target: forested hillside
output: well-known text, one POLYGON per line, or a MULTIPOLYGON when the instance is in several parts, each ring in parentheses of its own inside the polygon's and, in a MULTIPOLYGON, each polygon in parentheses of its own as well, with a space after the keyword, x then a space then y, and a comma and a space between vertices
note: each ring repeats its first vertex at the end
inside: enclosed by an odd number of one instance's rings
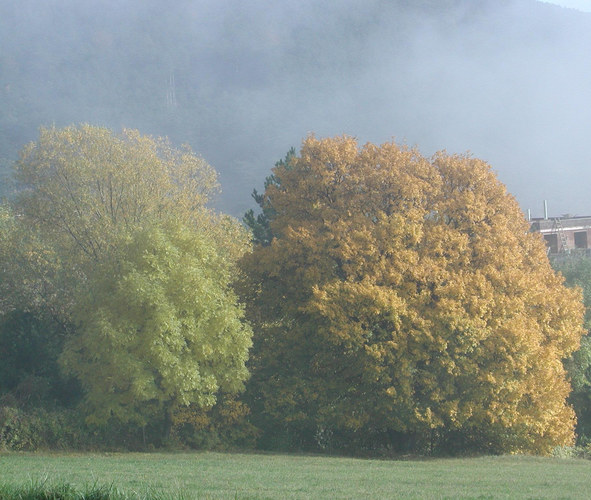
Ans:
POLYGON ((174 144, 187 142, 219 171, 223 192, 217 206, 238 216, 250 205, 250 189, 258 185, 275 160, 313 130, 320 135, 353 134, 362 141, 380 142, 391 139, 419 145, 428 156, 440 148, 461 152, 470 150, 491 163, 523 207, 534 207, 547 198, 555 211, 588 212, 586 186, 591 180, 591 153, 586 142, 591 116, 583 111, 591 100, 591 70, 587 62, 591 40, 591 15, 528 0, 466 0, 420 1, 351 0, 320 2, 311 0, 279 2, 224 0, 180 0, 168 5, 152 0, 46 0, 0 1, 0 161, 4 194, 9 190, 6 172, 23 144, 36 138, 41 125, 63 126, 82 122, 114 128, 137 128, 143 133, 170 137, 174 144))

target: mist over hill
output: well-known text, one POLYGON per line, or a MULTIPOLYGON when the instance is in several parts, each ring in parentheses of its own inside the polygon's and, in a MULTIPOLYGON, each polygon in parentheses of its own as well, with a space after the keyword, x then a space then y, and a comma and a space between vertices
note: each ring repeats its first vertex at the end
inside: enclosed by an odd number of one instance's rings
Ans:
POLYGON ((591 155, 589 134, 591 130, 591 15, 531 0, 398 0, 286 0, 274 2, 259 0, 179 0, 168 7, 156 0, 0 0, 0 166, 5 174, 23 144, 36 138, 39 125, 64 125, 83 122, 115 128, 137 128, 143 133, 168 136, 174 144, 188 143, 219 171, 223 192, 216 206, 239 217, 251 205, 250 192, 261 186, 272 165, 311 131, 322 137, 348 133, 363 141, 382 142, 395 138, 429 155, 440 149, 461 153, 468 150, 489 162, 523 207, 541 216, 542 200, 548 199, 551 213, 590 214, 591 155))

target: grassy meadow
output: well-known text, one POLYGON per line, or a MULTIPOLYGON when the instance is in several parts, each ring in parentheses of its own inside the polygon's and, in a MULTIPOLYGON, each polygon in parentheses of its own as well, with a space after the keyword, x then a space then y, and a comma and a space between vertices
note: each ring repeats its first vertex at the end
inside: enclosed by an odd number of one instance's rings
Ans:
POLYGON ((157 497, 193 499, 297 499, 458 498, 553 498, 591 498, 591 461, 580 459, 541 458, 520 456, 411 460, 377 460, 295 455, 208 453, 123 453, 105 454, 0 453, 0 500, 2 491, 18 485, 46 484, 67 484, 82 490, 103 485, 125 492, 131 498, 157 497))

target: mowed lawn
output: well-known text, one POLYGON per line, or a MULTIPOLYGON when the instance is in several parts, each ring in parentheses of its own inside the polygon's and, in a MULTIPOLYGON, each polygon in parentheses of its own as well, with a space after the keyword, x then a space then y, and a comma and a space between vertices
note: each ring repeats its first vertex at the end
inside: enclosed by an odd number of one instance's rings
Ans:
POLYGON ((219 453, 123 453, 105 454, 0 453, 0 484, 20 485, 46 480, 50 483, 69 483, 77 487, 88 485, 111 485, 128 493, 160 492, 169 498, 179 497, 188 498, 286 499, 295 498, 332 499, 340 498, 363 499, 392 498, 530 498, 591 498, 591 461, 579 459, 544 458, 513 456, 454 459, 398 460, 375 460, 295 455, 219 453))

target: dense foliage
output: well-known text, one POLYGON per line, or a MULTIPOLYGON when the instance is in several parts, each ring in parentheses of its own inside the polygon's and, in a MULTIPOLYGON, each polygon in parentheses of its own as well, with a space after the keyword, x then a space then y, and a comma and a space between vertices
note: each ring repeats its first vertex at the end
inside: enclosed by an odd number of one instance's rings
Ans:
POLYGON ((319 140, 311 136, 304 141, 299 155, 277 165, 259 201, 268 220, 247 218, 247 222, 267 225, 271 241, 260 241, 243 262, 252 296, 249 314, 256 331, 249 391, 253 409, 269 446, 349 448, 476 449, 498 452, 548 452, 555 446, 573 441, 574 412, 566 402, 570 389, 561 360, 580 346, 582 308, 578 292, 565 288, 548 263, 542 241, 531 233, 519 207, 484 161, 441 153, 428 160, 412 149, 401 148, 393 143, 360 147, 349 137, 319 140))
MULTIPOLYGON (((353 138, 305 139, 298 154, 293 148, 266 179, 263 193, 253 193, 261 212, 249 211, 244 219, 251 235, 233 218, 212 212, 206 205, 218 188, 215 171, 188 148, 174 149, 167 140, 84 125, 41 129, 39 139, 24 148, 14 170, 18 191, 0 210, 0 448, 141 448, 164 445, 224 448, 234 446, 374 453, 405 451, 426 453, 467 451, 544 453, 573 442, 575 422, 583 445, 589 423, 589 345, 582 328, 583 306, 579 289, 566 288, 547 260, 542 240, 529 229, 519 207, 483 160, 440 152, 430 159, 394 143, 359 146, 353 138)), ((587 261, 571 260, 559 267, 569 284, 583 286, 587 303, 587 261)))
POLYGON ((174 410, 192 403, 201 408, 213 407, 218 391, 231 394, 240 391, 247 374, 245 365, 250 345, 250 330, 242 324, 242 310, 236 306, 236 298, 229 288, 231 268, 216 247, 215 242, 204 233, 176 225, 172 227, 138 231, 117 245, 117 251, 107 260, 98 265, 87 284, 89 292, 76 302, 73 314, 80 333, 68 339, 60 359, 63 367, 81 381, 86 395, 86 403, 93 419, 102 424, 112 418, 125 422, 133 420, 144 426, 155 417, 171 416, 174 410))
POLYGON ((577 416, 577 435, 579 444, 588 445, 591 441, 591 338, 588 334, 591 330, 591 259, 575 251, 571 254, 558 256, 552 259, 553 268, 563 274, 567 286, 580 288, 583 293, 583 300, 585 308, 585 327, 587 334, 582 338, 580 348, 569 357, 565 362, 572 385, 572 392, 569 397, 577 416))
POLYGON ((19 190, 8 206, 2 208, 1 273, 3 291, 0 328, 0 353, 11 357, 0 372, 0 393, 10 404, 25 405, 47 385, 43 402, 47 406, 74 404, 80 399, 88 424, 152 426, 158 434, 168 435, 175 411, 190 404, 207 411, 215 405, 218 394, 234 394, 243 388, 251 331, 242 319, 243 311, 229 285, 236 275, 235 262, 249 247, 247 233, 234 219, 211 212, 205 205, 218 188, 214 169, 188 149, 174 149, 167 141, 143 136, 136 131, 125 131, 118 135, 107 129, 85 125, 76 127, 42 129, 38 141, 24 148, 14 170, 19 190), (61 393, 73 387, 70 397, 61 393), (35 381, 34 391, 24 392, 35 381))

